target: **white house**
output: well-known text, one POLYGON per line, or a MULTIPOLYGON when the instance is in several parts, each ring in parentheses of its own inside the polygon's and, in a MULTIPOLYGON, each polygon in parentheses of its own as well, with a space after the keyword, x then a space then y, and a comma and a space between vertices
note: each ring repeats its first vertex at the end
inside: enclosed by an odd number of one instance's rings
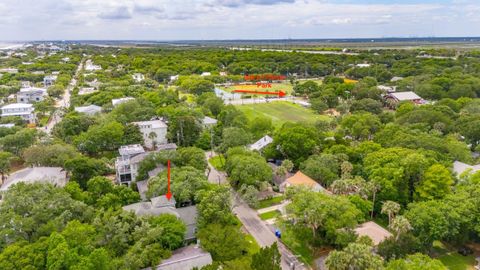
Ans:
POLYGON ((1 108, 2 112, 1 116, 3 117, 14 116, 18 116, 22 118, 24 120, 29 122, 30 123, 34 123, 35 119, 34 108, 32 104, 17 103, 13 103, 13 104, 6 105, 1 108))
POLYGON ((143 81, 145 78, 146 77, 142 74, 140 73, 136 73, 132 75, 132 79, 133 77, 134 81, 139 82, 143 81))
POLYGON ((43 80, 45 88, 46 87, 48 87, 54 84, 57 79, 58 76, 56 75, 49 75, 45 76, 43 80))
POLYGON ((91 116, 101 112, 102 110, 103 109, 99 106, 95 105, 90 105, 88 106, 83 106, 75 107, 74 111, 75 110, 77 112, 86 114, 91 116))
POLYGON ((367 63, 363 63, 359 64, 356 64, 356 67, 362 68, 366 67, 370 67, 371 65, 367 63))
POLYGON ((88 71, 94 71, 101 70, 102 68, 102 67, 98 65, 94 65, 91 59, 88 59, 85 63, 85 70, 88 71))
POLYGON ((151 149, 158 145, 167 143, 167 137, 166 139, 168 125, 164 121, 160 120, 151 120, 153 121, 148 121, 134 122, 133 124, 137 125, 143 135, 144 142, 146 147, 151 149))
POLYGON ((172 75, 174 76, 170 76, 170 81, 174 81, 178 80, 179 76, 180 75, 172 75))
POLYGON ((50 183, 56 186, 61 187, 65 186, 67 182, 66 172, 63 168, 59 167, 34 167, 32 168, 26 168, 15 172, 11 174, 3 184, 0 189, 0 191, 4 191, 8 190, 10 186, 21 182, 30 183, 39 182, 50 183))
POLYGON ((82 87, 84 88, 80 88, 78 92, 78 95, 84 95, 91 94, 97 91, 94 87, 82 87))
POLYGON ((13 123, 10 123, 6 124, 0 124, 0 128, 12 128, 16 125, 13 123))
POLYGON ((202 119, 202 123, 205 129, 206 128, 210 128, 216 125, 218 121, 217 119, 216 121, 216 119, 206 116, 202 119))
POLYGON ((29 88, 22 88, 17 94, 17 102, 20 103, 29 103, 38 102, 44 100, 45 96, 47 96, 47 90, 43 88, 27 87, 29 88))
POLYGON ((201 72, 203 73, 199 76, 203 76, 201 77, 206 76, 211 76, 211 72, 201 72))
POLYGON ((135 180, 138 172, 138 168, 139 164, 146 156, 144 148, 138 144, 130 145, 121 146, 119 150, 120 157, 117 158, 115 163, 116 173, 116 178, 119 184, 125 184, 130 185, 131 181, 135 180))
POLYGON ((130 97, 123 97, 125 98, 113 99, 112 100, 112 104, 114 107, 118 105, 135 99, 136 98, 130 97))
POLYGON ((249 149, 252 150, 260 151, 261 150, 273 142, 273 138, 269 137, 271 136, 266 135, 257 141, 253 144, 249 146, 249 149))
POLYGON ((18 69, 14 68, 1 68, 0 71, 0 73, 8 73, 13 74, 18 73, 18 69))

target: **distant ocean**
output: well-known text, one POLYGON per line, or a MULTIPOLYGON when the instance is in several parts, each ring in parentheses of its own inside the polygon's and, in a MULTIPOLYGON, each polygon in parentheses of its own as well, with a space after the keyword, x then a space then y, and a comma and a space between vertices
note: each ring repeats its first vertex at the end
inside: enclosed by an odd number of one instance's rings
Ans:
POLYGON ((6 42, 1 42, 0 40, 0 50, 4 50, 20 48, 21 47, 25 44, 23 43, 6 42))

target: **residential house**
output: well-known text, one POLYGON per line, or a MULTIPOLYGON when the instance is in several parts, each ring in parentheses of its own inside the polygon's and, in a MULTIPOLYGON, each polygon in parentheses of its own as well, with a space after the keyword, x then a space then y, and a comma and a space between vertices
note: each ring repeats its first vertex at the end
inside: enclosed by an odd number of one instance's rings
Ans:
POLYGON ((18 69, 14 68, 1 68, 0 71, 0 73, 7 73, 14 74, 18 73, 18 69))
POLYGON ((172 75, 174 76, 170 76, 170 81, 174 81, 178 80, 179 76, 180 75, 172 75))
POLYGON ((16 125, 13 123, 10 123, 6 124, 0 124, 0 128, 12 128, 16 125))
POLYGON ((43 88, 40 88, 30 87, 28 88, 22 88, 17 94, 17 102, 20 103, 32 103, 42 101, 47 95, 47 90, 43 88))
POLYGON ((248 147, 251 150, 260 151, 273 142, 273 138, 267 135, 266 135, 260 139, 253 144, 248 147))
POLYGON ((98 65, 94 65, 91 59, 88 59, 85 63, 85 68, 83 68, 87 71, 94 71, 101 70, 102 68, 102 67, 98 65))
POLYGON ((358 226, 354 231, 359 237, 364 236, 366 236, 370 238, 373 242, 374 246, 376 246, 383 241, 388 238, 392 236, 392 234, 388 231, 376 223, 372 221, 368 221, 358 226))
POLYGON ((29 81, 22 81, 20 82, 21 84, 21 88, 28 88, 32 87, 32 83, 29 81))
POLYGON ((143 135, 144 143, 147 148, 154 149, 156 145, 165 144, 168 142, 166 137, 167 133, 167 125, 164 121, 160 120, 154 120, 150 121, 132 122, 139 127, 140 131, 143 135))
POLYGON ((359 68, 361 68, 370 67, 371 65, 367 63, 362 63, 354 65, 359 68))
POLYGON ((78 92, 78 95, 84 95, 91 94, 97 91, 94 87, 82 87, 84 88, 80 88, 78 92))
POLYGON ((205 77, 203 76, 211 76, 211 72, 201 72, 203 73, 199 76, 205 77))
POLYGON ((61 187, 65 186, 67 182, 66 172, 63 168, 59 167, 34 167, 30 168, 26 168, 15 172, 11 174, 3 184, 0 189, 0 191, 4 191, 8 190, 10 186, 21 182, 28 183, 41 182, 46 183, 50 183, 56 186, 61 187))
POLYGON ((314 191, 318 192, 322 191, 326 191, 321 185, 300 171, 299 171, 292 176, 288 178, 281 184, 280 185, 280 191, 283 192, 289 187, 296 186, 304 186, 309 188, 314 191))
POLYGON ((207 116, 205 116, 202 120, 203 127, 206 128, 210 128, 216 125, 218 121, 218 120, 215 119, 207 116))
POLYGON ((147 270, 178 270, 180 269, 185 270, 200 269, 205 266, 210 265, 213 261, 210 253, 204 250, 197 245, 190 245, 173 251, 171 257, 167 259, 162 260, 161 264, 155 267, 144 269, 147 270))
POLYGON ((186 233, 184 237, 185 240, 191 240, 195 239, 196 227, 197 220, 198 214, 197 209, 195 205, 191 206, 177 208, 175 207, 176 203, 175 199, 172 197, 169 201, 165 195, 154 197, 149 200, 151 201, 136 203, 122 207, 126 211, 130 211, 134 212, 138 216, 157 216, 163 214, 170 214, 175 216, 184 222, 187 228, 186 233))
POLYGON ((129 145, 121 146, 119 150, 120 157, 117 158, 115 163, 116 173, 116 178, 118 183, 123 184, 130 185, 131 181, 135 180, 137 175, 139 163, 144 159, 145 155, 145 151, 143 147, 137 143, 133 145, 129 145))
POLYGON ((396 86, 379 85, 377 87, 378 89, 384 91, 382 92, 389 93, 396 92, 396 86))
POLYGON ((404 79, 404 78, 399 76, 395 76, 389 81, 394 82, 396 82, 404 79))
POLYGON ((24 120, 30 123, 35 123, 36 118, 34 113, 34 109, 32 104, 17 103, 13 103, 13 104, 6 105, 1 108, 2 112, 1 116, 3 117, 14 116, 18 116, 22 118, 24 120))
POLYGON ((135 99, 136 98, 130 97, 123 97, 125 98, 113 99, 112 100, 112 104, 114 107, 118 105, 135 99))
POLYGON ((408 92, 398 92, 388 93, 385 97, 385 98, 389 104, 394 105, 404 101, 408 101, 412 102, 416 104, 423 104, 426 102, 422 98, 415 93, 411 91, 406 91, 408 92))
POLYGON ((91 105, 87 106, 83 106, 75 107, 74 111, 75 110, 77 112, 86 114, 91 116, 101 112, 102 111, 102 107, 95 105, 91 105))
POLYGON ((462 175, 463 173, 467 172, 471 174, 475 173, 480 170, 480 164, 474 165, 469 165, 465 163, 459 161, 455 161, 453 164, 453 170, 456 174, 458 176, 462 175))
POLYGON ((134 80, 134 81, 138 82, 142 82, 145 78, 146 77, 142 74, 140 73, 136 73, 132 75, 132 77, 134 80))
POLYGON ((58 76, 56 75, 48 75, 44 77, 43 82, 45 87, 53 86, 56 81, 58 76))
POLYGON ((221 76, 227 76, 228 75, 226 71, 220 71, 219 74, 221 76))

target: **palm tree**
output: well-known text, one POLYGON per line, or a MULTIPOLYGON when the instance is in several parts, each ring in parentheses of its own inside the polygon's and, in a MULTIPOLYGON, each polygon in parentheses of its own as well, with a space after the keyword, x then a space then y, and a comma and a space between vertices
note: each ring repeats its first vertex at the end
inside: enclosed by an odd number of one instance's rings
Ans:
POLYGON ((157 138, 157 134, 156 133, 152 131, 152 133, 151 131, 148 135, 148 138, 152 141, 152 145, 154 151, 156 147, 156 143, 155 139, 157 138))
POLYGON ((398 216, 393 219, 391 224, 389 225, 389 229, 393 231, 395 236, 395 240, 399 240, 398 239, 400 235, 409 231, 413 228, 408 220, 408 219, 402 216, 398 216))
POLYGON ((381 211, 382 214, 387 214, 388 216, 389 222, 389 226, 392 222, 392 220, 395 216, 400 210, 400 208, 401 208, 399 204, 393 201, 385 201, 382 206, 381 211))

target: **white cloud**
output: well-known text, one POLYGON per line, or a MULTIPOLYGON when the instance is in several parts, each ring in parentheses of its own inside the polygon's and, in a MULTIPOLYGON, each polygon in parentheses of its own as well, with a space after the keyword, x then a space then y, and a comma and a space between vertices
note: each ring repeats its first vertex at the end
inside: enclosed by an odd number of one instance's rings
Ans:
POLYGON ((175 0, 42 0, 3 0, 0 4, 0 39, 12 40, 21 39, 198 39, 297 38, 373 37, 388 36, 476 36, 480 35, 480 3, 475 0, 455 0, 455 5, 427 3, 408 4, 357 4, 354 0, 347 4, 339 4, 332 0, 175 0))

